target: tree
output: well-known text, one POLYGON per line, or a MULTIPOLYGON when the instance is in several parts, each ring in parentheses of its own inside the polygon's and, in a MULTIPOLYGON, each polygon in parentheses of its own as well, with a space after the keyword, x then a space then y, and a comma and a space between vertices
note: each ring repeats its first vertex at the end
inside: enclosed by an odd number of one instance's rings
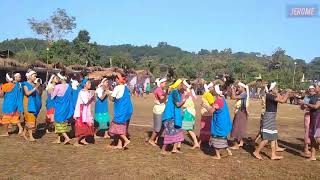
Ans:
POLYGON ((28 19, 28 22, 32 30, 37 34, 44 37, 48 42, 52 42, 52 41, 61 39, 62 38, 67 34, 71 32, 72 32, 72 30, 76 28, 76 24, 75 22, 76 18, 73 16, 69 16, 66 11, 67 10, 58 8, 49 19, 43 20, 37 20, 34 18, 28 19))
POLYGON ((97 64, 97 62, 100 58, 97 48, 97 44, 95 43, 91 44, 90 42, 89 44, 90 39, 89 32, 85 30, 80 30, 82 31, 79 31, 78 35, 73 41, 74 48, 74 52, 77 56, 76 57, 77 62, 80 63, 85 64, 85 66, 89 66, 95 64, 97 64))

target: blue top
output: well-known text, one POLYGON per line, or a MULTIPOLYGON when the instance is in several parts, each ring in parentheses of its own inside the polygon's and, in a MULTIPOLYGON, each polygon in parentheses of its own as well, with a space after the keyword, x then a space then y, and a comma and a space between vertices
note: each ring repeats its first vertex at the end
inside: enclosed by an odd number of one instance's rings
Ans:
POLYGON ((223 98, 223 107, 219 109, 216 110, 213 114, 212 120, 211 133, 213 137, 221 137, 226 138, 229 134, 231 132, 232 126, 231 120, 228 107, 225 98, 221 97, 223 98))
POLYGON ((5 92, 4 97, 4 99, 2 107, 2 112, 6 114, 10 114, 16 112, 18 110, 19 92, 19 88, 18 84, 15 84, 13 89, 9 92, 5 92))
POLYGON ((16 85, 18 85, 18 90, 19 88, 18 93, 18 102, 17 100, 18 106, 18 110, 21 114, 24 110, 23 101, 24 94, 23 85, 24 87, 24 82, 17 82, 16 85))
POLYGON ((176 104, 177 103, 181 101, 181 96, 180 92, 176 89, 173 89, 169 94, 166 106, 164 111, 162 115, 162 121, 172 120, 173 118, 176 129, 177 128, 181 128, 182 126, 182 112, 181 107, 177 107, 176 104))
MULTIPOLYGON (((79 86, 76 90, 74 89, 72 89, 72 95, 71 99, 72 109, 72 114, 74 114, 74 112, 76 105, 79 93, 81 89, 80 88, 79 86)), ((70 85, 71 87, 71 84, 70 85)))
POLYGON ((95 108, 95 113, 108 113, 108 97, 106 96, 102 101, 101 99, 97 97, 96 99, 95 108))
MULTIPOLYGON (((40 94, 36 91, 34 91, 31 95, 27 96, 28 98, 28 102, 27 111, 34 114, 36 116, 38 115, 40 111, 42 106, 42 102, 40 94)), ((24 83, 26 87, 27 87, 29 91, 33 89, 34 88, 33 85, 28 82, 26 82, 24 83)))
POLYGON ((68 87, 64 95, 62 96, 56 96, 54 99, 54 109, 55 107, 54 118, 55 122, 59 123, 63 123, 67 121, 70 117, 71 118, 74 112, 74 110, 73 105, 71 100, 72 94, 72 89, 71 85, 67 84, 68 87))
POLYGON ((47 110, 49 110, 53 108, 54 108, 54 100, 51 99, 51 95, 47 92, 46 107, 47 110))
POLYGON ((122 97, 118 99, 115 98, 114 103, 114 122, 118 123, 119 124, 124 124, 128 122, 131 118, 133 112, 133 108, 131 100, 131 98, 129 90, 127 86, 125 86, 124 93, 122 97))

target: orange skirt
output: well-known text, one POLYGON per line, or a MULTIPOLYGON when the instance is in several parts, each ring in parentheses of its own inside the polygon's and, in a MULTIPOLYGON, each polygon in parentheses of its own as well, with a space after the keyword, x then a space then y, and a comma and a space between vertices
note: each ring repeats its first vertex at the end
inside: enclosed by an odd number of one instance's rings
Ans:
POLYGON ((8 114, 4 114, 1 121, 1 124, 16 124, 20 122, 19 120, 20 115, 18 111, 16 111, 16 112, 8 114))
POLYGON ((28 99, 25 95, 24 98, 24 102, 23 100, 24 110, 24 117, 27 128, 35 128, 36 122, 36 116, 32 113, 28 112, 28 99))

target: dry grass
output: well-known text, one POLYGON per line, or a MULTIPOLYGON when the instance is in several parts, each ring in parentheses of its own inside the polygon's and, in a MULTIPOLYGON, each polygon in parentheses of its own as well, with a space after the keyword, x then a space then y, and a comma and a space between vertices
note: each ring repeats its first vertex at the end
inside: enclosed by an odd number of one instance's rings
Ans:
MULTIPOLYGON (((160 149, 146 145, 144 141, 147 133, 152 128, 146 127, 134 126, 134 124, 143 125, 152 125, 152 96, 141 98, 133 97, 134 107, 134 114, 130 128, 130 132, 132 136, 132 144, 129 145, 129 149, 124 151, 117 151, 106 149, 106 145, 111 141, 98 140, 96 144, 85 147, 77 148, 70 145, 57 145, 49 143, 55 139, 55 134, 46 134, 34 143, 29 143, 16 135, 6 138, 0 138, 0 161, 1 168, 0 177, 14 179, 104 179, 216 179, 255 179, 259 178, 272 179, 318 179, 318 170, 320 166, 319 162, 307 162, 304 158, 299 155, 303 146, 303 112, 299 110, 297 106, 287 105, 281 105, 278 120, 278 128, 280 132, 281 142, 288 148, 287 152, 281 153, 285 158, 280 161, 271 161, 266 156, 264 161, 260 161, 253 158, 251 154, 253 146, 246 146, 245 150, 233 151, 234 156, 223 159, 219 161, 212 159, 210 153, 209 155, 199 150, 190 150, 190 146, 185 144, 181 147, 185 154, 173 155, 164 157, 159 154, 160 149)), ((252 101, 251 106, 248 132, 249 136, 254 137, 258 130, 259 122, 260 104, 252 101)), ((39 118, 39 123, 44 122, 44 108, 39 118)), ((199 115, 198 113, 196 132, 199 130, 199 115)), ((264 152, 269 155, 269 149, 265 148, 264 152)))

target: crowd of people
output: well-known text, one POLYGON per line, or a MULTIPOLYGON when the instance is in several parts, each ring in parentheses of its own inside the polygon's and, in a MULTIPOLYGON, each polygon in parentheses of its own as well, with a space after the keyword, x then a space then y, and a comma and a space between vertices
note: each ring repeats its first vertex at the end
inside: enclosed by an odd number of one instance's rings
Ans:
MULTIPOLYGON (((233 151, 243 147, 247 136, 248 110, 250 106, 249 86, 237 80, 228 87, 232 99, 237 100, 233 109, 229 109, 225 96, 226 86, 218 82, 214 81, 204 85, 204 92, 201 98, 201 123, 199 138, 195 132, 196 112, 195 103, 197 96, 189 80, 185 79, 176 79, 167 89, 167 78, 159 78, 155 81, 157 86, 154 90, 153 125, 153 131, 147 142, 155 147, 162 146, 161 154, 166 155, 174 153, 182 153, 180 144, 184 141, 185 132, 190 136, 193 142, 192 149, 197 149, 207 145, 215 151, 214 159, 221 159, 221 151, 225 150, 230 157, 233 151), (234 111, 234 117, 231 121, 230 111, 234 111)), ((115 149, 125 149, 130 143, 129 126, 133 110, 130 91, 126 84, 126 76, 122 73, 114 73, 115 84, 111 86, 107 78, 102 79, 96 88, 92 88, 92 81, 85 76, 78 80, 68 77, 61 72, 56 74, 52 74, 45 87, 46 101, 47 132, 52 128, 57 135, 57 139, 53 143, 72 144, 77 147, 89 144, 87 137, 97 137, 98 131, 104 131, 104 138, 110 138, 114 140, 110 148, 115 149), (108 100, 113 102, 113 115, 111 120, 108 108, 108 100), (75 134, 70 136, 72 129, 75 134)), ((27 81, 21 82, 21 73, 6 74, 6 82, 1 87, 1 94, 4 98, 2 109, 2 115, 1 123, 5 128, 5 133, 0 136, 10 136, 10 126, 17 125, 18 133, 28 141, 34 141, 33 132, 36 127, 36 121, 42 106, 41 94, 43 85, 41 79, 37 78, 37 73, 33 70, 29 70, 26 74, 27 81), (23 126, 20 120, 21 115, 24 120, 23 126)), ((286 103, 292 91, 279 92, 276 81, 265 85, 265 96, 261 97, 263 110, 262 108, 260 127, 255 141, 258 145, 252 155, 262 161, 261 149, 270 142, 271 146, 271 160, 279 160, 284 158, 276 153, 285 150, 277 145, 278 133, 276 122, 278 103, 286 103)), ((304 154, 311 160, 316 160, 316 150, 319 146, 320 140, 320 100, 318 95, 320 91, 320 83, 309 87, 308 94, 304 99, 299 102, 301 109, 305 111, 305 143, 304 154)), ((151 90, 150 83, 146 90, 148 94, 151 90)))

